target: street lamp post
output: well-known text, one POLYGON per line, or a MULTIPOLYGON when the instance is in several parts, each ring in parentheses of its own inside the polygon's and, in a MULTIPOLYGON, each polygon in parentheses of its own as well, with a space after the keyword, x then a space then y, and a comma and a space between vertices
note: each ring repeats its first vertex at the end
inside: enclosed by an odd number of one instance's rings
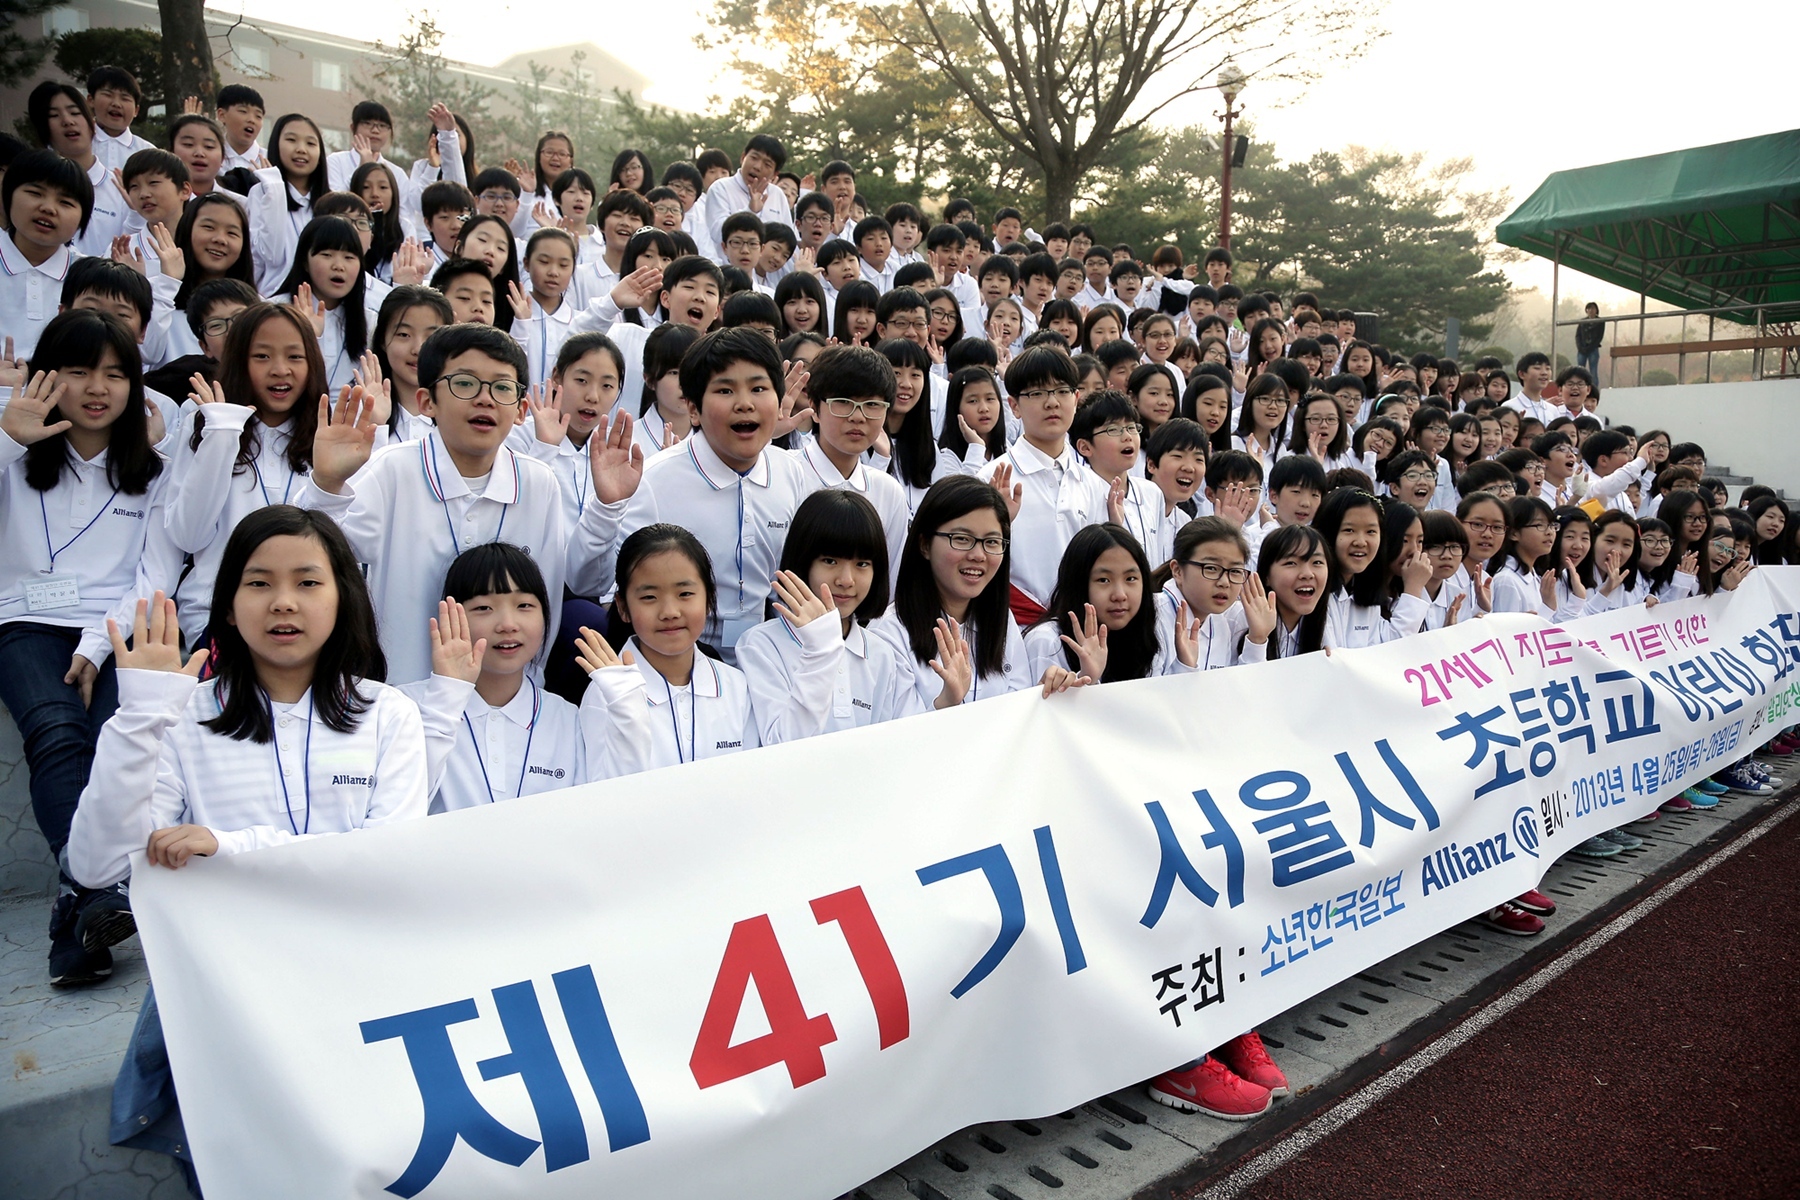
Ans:
POLYGON ((1229 61, 1221 68, 1215 83, 1227 102, 1222 115, 1223 121, 1221 209, 1218 243, 1221 248, 1230 249, 1230 217, 1233 121, 1242 111, 1233 107, 1235 100, 1245 87, 1247 80, 1243 72, 1229 61))

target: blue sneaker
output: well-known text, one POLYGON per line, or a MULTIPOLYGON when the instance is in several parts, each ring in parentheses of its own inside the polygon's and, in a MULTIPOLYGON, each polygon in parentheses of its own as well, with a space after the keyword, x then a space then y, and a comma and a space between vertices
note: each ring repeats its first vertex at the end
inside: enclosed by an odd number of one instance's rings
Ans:
POLYGON ((1761 796, 1772 795, 1775 790, 1772 786, 1757 779, 1753 774, 1746 770, 1742 762, 1717 775, 1718 782, 1724 783, 1729 789, 1748 794, 1761 796))
POLYGON ((1715 779, 1704 779, 1693 785, 1693 789, 1714 796, 1724 795, 1731 790, 1728 785, 1715 779))
POLYGON ((1705 793, 1696 788, 1690 787, 1680 795, 1695 809, 1709 809, 1717 807, 1720 801, 1718 795, 1705 793))
POLYGON ((1572 853, 1591 858, 1610 858, 1622 852, 1624 847, 1602 836, 1597 836, 1587 839, 1573 848, 1572 853))

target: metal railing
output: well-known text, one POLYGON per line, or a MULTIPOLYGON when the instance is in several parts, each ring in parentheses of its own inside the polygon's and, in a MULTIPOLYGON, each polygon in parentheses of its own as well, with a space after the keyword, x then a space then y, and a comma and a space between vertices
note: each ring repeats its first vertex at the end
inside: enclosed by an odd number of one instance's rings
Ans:
POLYGON ((1602 342, 1602 354, 1607 363, 1606 378, 1599 381, 1603 386, 1644 386, 1645 360, 1674 358, 1676 383, 1714 382, 1714 355, 1750 353, 1748 378, 1753 380, 1800 377, 1800 305, 1743 306, 1724 308, 1648 311, 1640 297, 1640 312, 1633 314, 1553 320, 1553 343, 1561 351, 1559 331, 1596 319, 1607 324, 1609 336, 1602 342), (1648 322, 1680 320, 1680 328, 1674 342, 1647 342, 1648 322), (1636 360, 1634 378, 1624 384, 1618 379, 1620 359, 1636 360), (1706 318, 1705 338, 1689 341, 1689 319, 1706 318), (1638 327, 1636 344, 1620 344, 1617 339, 1618 330, 1633 323, 1638 327), (1688 357, 1704 357, 1702 378, 1688 379, 1688 357), (1718 338, 1717 320, 1726 314, 1734 318, 1726 324, 1731 336, 1718 338), (1747 311, 1755 313, 1754 325, 1737 319, 1747 311))

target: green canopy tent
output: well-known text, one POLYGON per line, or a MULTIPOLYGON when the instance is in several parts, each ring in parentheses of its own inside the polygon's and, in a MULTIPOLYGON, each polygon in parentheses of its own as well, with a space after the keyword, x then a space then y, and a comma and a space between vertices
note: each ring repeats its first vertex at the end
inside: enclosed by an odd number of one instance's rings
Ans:
POLYGON ((1756 324, 1775 315, 1767 311, 1781 306, 1800 307, 1800 129, 1554 173, 1497 227, 1497 240, 1679 308, 1720 310, 1729 319, 1756 324))

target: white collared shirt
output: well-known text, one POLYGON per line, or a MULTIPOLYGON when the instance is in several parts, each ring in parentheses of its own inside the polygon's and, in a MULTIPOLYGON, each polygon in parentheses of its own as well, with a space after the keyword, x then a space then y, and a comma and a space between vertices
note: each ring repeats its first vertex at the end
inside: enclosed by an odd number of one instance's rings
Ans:
POLYGON ((1347 589, 1338 588, 1329 595, 1326 625, 1322 645, 1339 649, 1349 649, 1386 643, 1419 632, 1426 618, 1428 603, 1406 592, 1392 602, 1392 617, 1384 618, 1379 606, 1368 606, 1355 603, 1347 589))
MULTIPOLYGON (((1197 642, 1198 653, 1196 670, 1207 670, 1266 661, 1268 644, 1249 641, 1246 636, 1248 625, 1241 602, 1235 603, 1224 612, 1208 616, 1202 623, 1197 642)), ((1155 596, 1158 643, 1157 667, 1153 668, 1153 674, 1179 673, 1182 668, 1175 651, 1175 625, 1185 599, 1172 578, 1155 596)))
POLYGON ((147 532, 160 517, 171 474, 168 462, 143 494, 130 495, 116 489, 109 479, 106 450, 85 462, 64 445, 68 462, 54 487, 40 493, 26 482, 26 448, 0 430, 0 625, 21 621, 83 630, 76 652, 98 666, 112 653, 104 622, 110 616, 128 630, 138 596, 148 594, 141 566, 147 532))
POLYGON ((578 595, 605 597, 612 595, 618 547, 632 532, 658 522, 670 521, 688 528, 708 550, 717 587, 717 616, 709 621, 706 639, 730 657, 739 638, 761 620, 794 512, 817 481, 791 454, 765 449, 751 469, 741 475, 723 463, 703 435, 695 435, 647 462, 634 497, 618 505, 588 504, 570 550, 571 586, 578 595))
MULTIPOLYGON (((569 541, 560 487, 549 467, 504 445, 497 451, 484 493, 477 498, 457 471, 438 431, 434 430, 423 439, 385 448, 374 456, 339 496, 322 491, 308 476, 293 503, 327 513, 337 520, 366 569, 370 593, 381 619, 380 633, 392 683, 409 683, 430 675, 429 618, 435 614, 447 570, 458 554, 478 544, 502 541, 518 546, 538 562, 551 598, 562 597, 569 541)), ((546 641, 554 641, 561 604, 553 604, 547 616, 546 641)))
POLYGON ((260 170, 259 161, 266 158, 266 150, 260 142, 253 142, 247 152, 240 154, 227 141, 220 173, 240 168, 255 171, 260 170))
POLYGON ((762 744, 769 745, 886 721, 900 715, 902 700, 900 677, 891 647, 853 620, 848 635, 843 635, 841 619, 835 609, 796 629, 780 616, 752 628, 738 643, 739 664, 747 679, 762 744))
POLYGON ((626 723, 641 746, 642 769, 650 770, 740 752, 761 745, 748 685, 742 672, 695 650, 688 684, 673 685, 651 665, 634 637, 623 648, 637 660, 630 670, 637 677, 621 676, 621 686, 603 693, 592 686, 584 696, 583 707, 603 706, 609 720, 626 723))
POLYGON ((978 476, 989 483, 1001 463, 1010 465, 1014 484, 1023 486, 1020 514, 1011 522, 1011 584, 1040 605, 1047 602, 1054 586, 1062 555, 1075 533, 1086 526, 1107 521, 1107 487, 1100 477, 1084 464, 1065 437, 1061 454, 1054 459, 1021 437, 1002 457, 987 464, 978 476))
POLYGON ((261 295, 271 295, 278 291, 292 264, 300 233, 312 218, 312 199, 286 182, 278 167, 271 166, 257 171, 258 182, 247 199, 250 222, 251 250, 256 268, 256 288, 261 295), (299 207, 289 209, 290 200, 299 207))
POLYGON ((127 669, 118 672, 119 708, 100 733, 91 774, 75 815, 67 848, 70 873, 87 886, 102 887, 130 876, 130 854, 144 848, 153 830, 183 824, 203 825, 216 836, 219 854, 232 854, 309 838, 386 825, 425 815, 428 800, 425 744, 418 707, 393 687, 363 679, 354 686, 371 704, 348 733, 335 732, 313 711, 311 691, 294 705, 271 705, 275 737, 266 744, 217 734, 200 723, 220 715, 216 680, 202 684, 184 673, 127 669))
MULTIPOLYGON (((734 213, 752 211, 751 194, 740 170, 715 182, 704 197, 705 240, 694 234, 701 253, 721 263, 725 262, 722 228, 724 221, 734 213)), ((765 192, 762 208, 754 214, 766 224, 779 223, 794 227, 793 217, 785 193, 771 181, 765 192)))
MULTIPOLYGON (((868 633, 886 643, 891 650, 898 674, 901 716, 932 711, 943 688, 943 681, 930 666, 915 655, 906 627, 892 607, 868 626, 868 633)), ((975 676, 961 703, 967 703, 1032 688, 1037 682, 1029 673, 1029 660, 1022 637, 1011 612, 1004 613, 1005 648, 1001 670, 997 673, 975 676)), ((969 645, 971 661, 979 661, 978 634, 965 622, 960 628, 969 645)))
POLYGON ((96 123, 93 127, 92 151, 108 170, 122 170, 132 154, 143 149, 156 148, 154 143, 138 135, 128 127, 122 135, 114 137, 96 123))
POLYGON ((141 220, 133 210, 104 161, 97 157, 87 172, 94 194, 93 210, 85 230, 78 232, 73 244, 83 255, 109 258, 113 238, 141 226, 141 220))
POLYGON ((910 512, 904 488, 895 478, 880 472, 859 461, 846 478, 829 459, 815 436, 804 437, 801 450, 786 452, 804 465, 810 485, 808 493, 819 490, 843 490, 855 492, 871 503, 880 519, 885 533, 889 556, 889 583, 891 588, 896 579, 905 548, 910 520, 910 512))
POLYGON ((82 255, 70 245, 61 246, 38 265, 30 264, 7 230, 0 230, 0 336, 12 338, 16 357, 29 358, 33 353, 42 330, 59 311, 63 282, 73 261, 82 255))
POLYGON ((532 385, 547 386, 562 346, 571 335, 577 306, 565 295, 555 312, 546 312, 533 296, 530 300, 529 317, 515 316, 510 333, 525 351, 532 385))

